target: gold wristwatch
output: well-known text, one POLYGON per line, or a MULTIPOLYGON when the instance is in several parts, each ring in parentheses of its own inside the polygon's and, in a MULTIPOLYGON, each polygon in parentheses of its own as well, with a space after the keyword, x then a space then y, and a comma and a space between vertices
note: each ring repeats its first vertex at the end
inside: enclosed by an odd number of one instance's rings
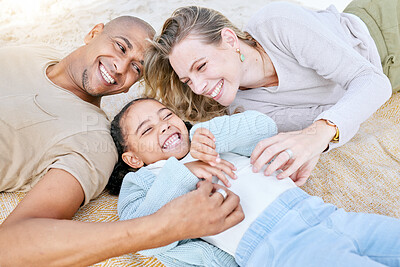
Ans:
POLYGON ((339 142, 339 130, 336 124, 335 125, 332 121, 325 119, 321 119, 321 120, 325 121, 326 124, 330 126, 335 127, 336 133, 334 137, 332 138, 330 142, 335 143, 339 142))

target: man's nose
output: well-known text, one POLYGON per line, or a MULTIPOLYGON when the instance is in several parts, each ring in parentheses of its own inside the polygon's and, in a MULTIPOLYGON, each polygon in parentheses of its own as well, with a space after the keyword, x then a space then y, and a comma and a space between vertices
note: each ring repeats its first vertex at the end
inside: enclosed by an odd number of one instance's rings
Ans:
POLYGON ((130 59, 129 59, 126 57, 118 57, 114 59, 114 62, 113 62, 116 73, 118 73, 122 74, 126 72, 129 67, 131 63, 130 59))

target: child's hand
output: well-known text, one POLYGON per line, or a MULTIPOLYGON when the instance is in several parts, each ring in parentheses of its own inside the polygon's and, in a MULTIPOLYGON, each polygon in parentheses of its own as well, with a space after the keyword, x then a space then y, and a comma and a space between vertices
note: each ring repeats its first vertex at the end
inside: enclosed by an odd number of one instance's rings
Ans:
POLYGON ((207 163, 212 166, 216 166, 221 160, 218 154, 215 149, 216 148, 214 135, 206 128, 198 128, 195 132, 192 139, 190 151, 191 156, 196 159, 200 160, 207 163))
POLYGON ((236 175, 232 172, 233 165, 225 160, 221 160, 216 166, 211 166, 208 164, 199 160, 197 161, 186 163, 184 164, 192 173, 200 179, 204 179, 210 182, 212 182, 212 177, 215 176, 222 182, 225 186, 230 187, 231 185, 224 173, 225 173, 234 179, 236 179, 236 175))

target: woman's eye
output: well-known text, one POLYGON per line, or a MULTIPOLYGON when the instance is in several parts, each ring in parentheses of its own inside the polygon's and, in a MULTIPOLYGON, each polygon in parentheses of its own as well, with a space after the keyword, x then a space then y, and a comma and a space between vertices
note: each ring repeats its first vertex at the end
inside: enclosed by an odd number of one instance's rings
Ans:
POLYGON ((117 41, 117 44, 120 50, 124 53, 126 52, 125 48, 119 43, 117 41))
POLYGON ((189 79, 185 81, 182 81, 184 85, 189 85, 190 81, 190 79, 189 79))
POLYGON ((204 67, 205 67, 206 63, 201 64, 198 68, 198 72, 199 71, 204 67))

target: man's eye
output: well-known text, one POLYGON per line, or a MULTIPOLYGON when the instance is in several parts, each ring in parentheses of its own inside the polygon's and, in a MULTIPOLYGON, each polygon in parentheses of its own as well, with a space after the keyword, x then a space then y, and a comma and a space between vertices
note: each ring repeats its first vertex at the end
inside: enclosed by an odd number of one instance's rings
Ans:
POLYGON ((120 50, 125 54, 126 50, 125 49, 121 44, 117 42, 117 44, 120 50))
POLYGON ((197 70, 200 71, 204 66, 205 68, 206 63, 203 63, 203 64, 199 66, 197 70))
POLYGON ((139 66, 134 63, 132 63, 133 68, 137 71, 139 75, 141 74, 141 70, 140 70, 139 66))

